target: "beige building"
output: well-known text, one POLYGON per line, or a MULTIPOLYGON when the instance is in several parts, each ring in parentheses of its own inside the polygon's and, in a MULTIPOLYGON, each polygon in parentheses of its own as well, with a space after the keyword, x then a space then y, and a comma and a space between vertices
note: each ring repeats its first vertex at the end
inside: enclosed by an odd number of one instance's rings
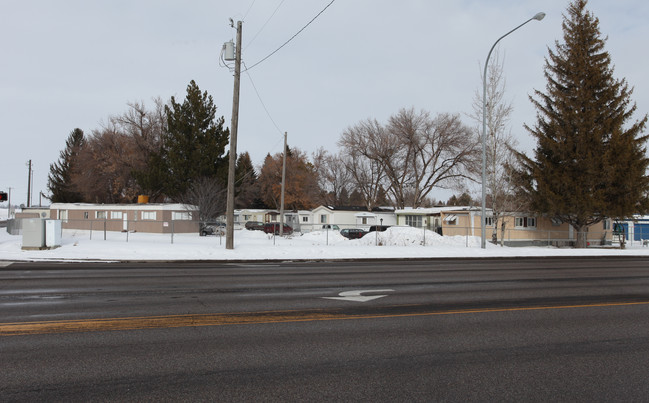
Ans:
POLYGON ((50 218, 61 220, 63 229, 97 230, 132 232, 165 233, 199 233, 199 223, 197 210, 195 206, 189 206, 181 204, 157 204, 153 203, 133 204, 96 204, 74 203, 53 203, 50 207, 50 218))
MULTIPOLYGON (((515 246, 540 245, 563 246, 573 246, 578 236, 571 226, 546 217, 523 213, 509 213, 498 222, 497 237, 498 241, 504 240, 505 245, 515 246)), ((446 236, 481 236, 481 209, 477 207, 459 207, 451 206, 431 208, 397 210, 397 225, 407 225, 420 228, 426 228, 446 236)), ((611 220, 605 220, 588 228, 587 240, 590 246, 611 244, 613 240, 612 225, 611 220)), ((487 210, 486 227, 487 238, 491 241, 494 228, 494 224, 491 212, 487 210)))

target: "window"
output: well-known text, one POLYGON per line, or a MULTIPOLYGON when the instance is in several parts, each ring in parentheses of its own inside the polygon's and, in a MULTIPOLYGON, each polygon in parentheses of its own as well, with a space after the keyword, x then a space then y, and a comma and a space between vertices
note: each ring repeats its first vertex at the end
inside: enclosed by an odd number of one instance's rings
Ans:
POLYGON ((406 225, 413 227, 422 227, 422 216, 416 215, 406 215, 405 217, 405 221, 406 225))
POLYGON ((64 222, 67 222, 68 218, 68 210, 59 210, 59 216, 58 218, 64 222))
POLYGON ((303 216, 302 218, 302 222, 307 223, 309 221, 307 216, 303 216))
POLYGON ((493 217, 485 217, 485 225, 488 226, 493 226, 494 224, 494 222, 493 217))
POLYGON ((604 219, 603 222, 603 230, 610 230, 611 228, 611 221, 607 219, 604 219))
POLYGON ((320 223, 327 223, 327 215, 323 214, 320 217, 320 223))
POLYGON ((156 220, 156 212, 154 211, 143 211, 142 214, 142 220, 156 220))
POLYGON ((251 215, 244 215, 243 218, 244 216, 244 221, 251 221, 251 215))
POLYGON ((95 214, 95 218, 98 219, 106 219, 107 217, 106 211, 96 211, 95 214))
POLYGON ((515 220, 515 227, 521 228, 525 228, 536 227, 536 221, 535 217, 516 217, 515 220))
POLYGON ((89 214, 86 210, 86 212, 84 212, 84 219, 88 219, 89 218, 89 214))
POLYGON ((444 219, 444 223, 445 221, 447 225, 453 225, 453 226, 457 225, 457 215, 453 214, 449 215, 447 215, 444 219))
POLYGON ((361 221, 363 222, 360 222, 364 225, 367 225, 368 224, 367 217, 361 217, 361 221))
POLYGON ((185 212, 172 212, 172 220, 191 220, 191 212, 183 211, 185 212))
POLYGON ((111 211, 111 216, 110 214, 111 219, 122 219, 123 217, 122 212, 120 211, 111 211))

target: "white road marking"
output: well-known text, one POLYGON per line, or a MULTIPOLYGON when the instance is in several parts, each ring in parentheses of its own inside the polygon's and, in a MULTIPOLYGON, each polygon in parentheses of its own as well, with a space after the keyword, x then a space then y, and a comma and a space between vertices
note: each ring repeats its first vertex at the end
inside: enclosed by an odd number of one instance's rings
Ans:
POLYGON ((341 292, 338 297, 323 297, 321 298, 330 299, 347 301, 360 302, 365 302, 376 299, 388 296, 389 295, 379 295, 363 296, 362 293, 373 293, 392 292, 395 290, 389 289, 383 289, 379 290, 358 290, 341 292))
POLYGON ((9 266, 15 262, 4 261, 0 261, 0 267, 5 267, 9 266))

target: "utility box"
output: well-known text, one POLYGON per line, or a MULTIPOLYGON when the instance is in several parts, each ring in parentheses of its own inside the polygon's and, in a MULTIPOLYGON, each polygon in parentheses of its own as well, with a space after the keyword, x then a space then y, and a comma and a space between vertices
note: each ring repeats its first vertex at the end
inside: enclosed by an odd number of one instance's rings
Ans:
POLYGON ((45 220, 38 218, 23 218, 22 220, 23 230, 22 232, 23 236, 22 250, 40 250, 45 249, 45 220))
POLYGON ((61 246, 62 232, 62 220, 57 220, 49 219, 45 221, 45 246, 49 249, 57 248, 61 246))

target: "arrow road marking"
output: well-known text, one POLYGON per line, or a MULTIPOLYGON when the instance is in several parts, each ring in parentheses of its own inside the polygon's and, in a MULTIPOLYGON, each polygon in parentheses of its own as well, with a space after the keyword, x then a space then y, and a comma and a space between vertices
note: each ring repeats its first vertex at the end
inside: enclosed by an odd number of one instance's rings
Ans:
POLYGON ((360 302, 365 302, 387 296, 388 295, 381 295, 363 296, 362 293, 372 293, 391 292, 395 291, 391 289, 383 289, 381 290, 358 290, 341 292, 338 297, 323 297, 321 298, 330 299, 347 301, 360 302))

